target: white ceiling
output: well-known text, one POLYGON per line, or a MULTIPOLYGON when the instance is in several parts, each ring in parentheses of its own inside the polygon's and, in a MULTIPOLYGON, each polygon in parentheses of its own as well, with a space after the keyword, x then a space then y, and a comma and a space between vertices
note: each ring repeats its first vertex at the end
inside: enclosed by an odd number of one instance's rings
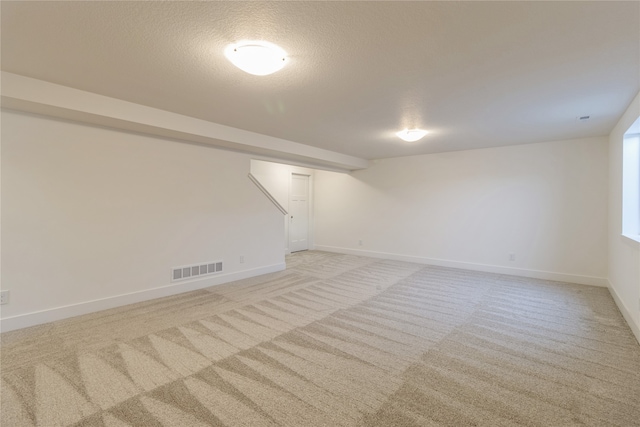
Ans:
POLYGON ((18 2, 1 1, 1 70, 204 120, 354 156, 370 159, 607 135, 640 89, 640 2, 456 2, 90 2, 18 2), (225 45, 243 39, 266 39, 288 51, 291 61, 281 72, 261 78, 241 72, 224 58, 225 45), (421 127, 432 132, 417 143, 404 143, 393 134, 404 127, 421 127), (591 121, 579 122, 576 116, 591 115, 591 121))

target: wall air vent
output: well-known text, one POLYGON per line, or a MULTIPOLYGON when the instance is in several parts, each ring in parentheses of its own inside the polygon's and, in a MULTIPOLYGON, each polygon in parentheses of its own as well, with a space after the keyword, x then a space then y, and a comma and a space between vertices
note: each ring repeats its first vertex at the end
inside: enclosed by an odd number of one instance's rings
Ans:
POLYGON ((177 267, 172 268, 171 275, 171 280, 172 282, 190 279, 196 279, 201 277, 219 273, 223 271, 223 261, 214 261, 210 262, 177 267))

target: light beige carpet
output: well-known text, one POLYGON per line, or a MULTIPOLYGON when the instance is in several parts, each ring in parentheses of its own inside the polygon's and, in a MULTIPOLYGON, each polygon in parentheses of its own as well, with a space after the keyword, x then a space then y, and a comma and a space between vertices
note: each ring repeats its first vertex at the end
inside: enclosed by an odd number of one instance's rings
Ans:
POLYGON ((105 427, 138 426, 283 426, 302 427, 325 426, 640 426, 640 347, 612 301, 608 289, 319 252, 302 252, 289 257, 284 272, 84 316, 2 335, 1 426, 98 426, 105 427))

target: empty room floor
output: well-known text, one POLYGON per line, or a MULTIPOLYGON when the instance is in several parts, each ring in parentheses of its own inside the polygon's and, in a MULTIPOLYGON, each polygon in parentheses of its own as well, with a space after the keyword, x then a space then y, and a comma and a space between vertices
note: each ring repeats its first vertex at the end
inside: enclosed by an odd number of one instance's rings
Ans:
POLYGON ((640 348, 606 288, 602 288, 314 251, 291 254, 286 271, 1 334, 1 426, 166 426, 283 426, 302 427, 325 426, 640 426, 640 348))

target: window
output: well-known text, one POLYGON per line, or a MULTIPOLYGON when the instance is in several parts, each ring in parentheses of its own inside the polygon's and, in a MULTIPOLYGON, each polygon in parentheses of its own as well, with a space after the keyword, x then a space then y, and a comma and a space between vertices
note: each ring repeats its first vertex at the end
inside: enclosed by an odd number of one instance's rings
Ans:
POLYGON ((629 238, 640 242, 640 116, 627 131, 624 135, 623 144, 623 178, 622 199, 623 203, 622 210, 622 234, 629 238))

